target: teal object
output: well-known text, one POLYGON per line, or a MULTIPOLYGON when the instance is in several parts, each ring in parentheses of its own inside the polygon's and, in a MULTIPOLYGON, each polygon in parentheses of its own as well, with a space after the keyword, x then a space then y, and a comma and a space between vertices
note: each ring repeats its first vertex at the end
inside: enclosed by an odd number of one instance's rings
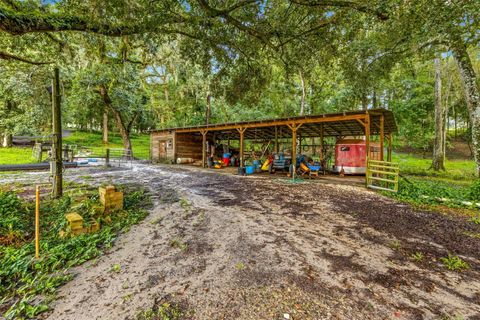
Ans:
POLYGON ((255 168, 259 168, 261 167, 261 163, 260 160, 255 160, 254 159, 253 164, 255 168))
POLYGON ((255 172, 255 166, 246 166, 245 169, 245 171, 247 175, 252 174, 255 172))

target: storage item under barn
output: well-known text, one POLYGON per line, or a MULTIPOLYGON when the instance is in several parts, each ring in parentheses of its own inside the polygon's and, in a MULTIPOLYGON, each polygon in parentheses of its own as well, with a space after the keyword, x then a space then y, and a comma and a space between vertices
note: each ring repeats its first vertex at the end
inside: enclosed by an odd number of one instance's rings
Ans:
MULTIPOLYGON (((366 144, 364 139, 342 139, 342 140, 338 140, 335 146, 335 165, 333 169, 334 172, 338 173, 353 174, 366 174, 366 144)), ((375 144, 370 144, 370 160, 380 160, 379 146, 375 144)))

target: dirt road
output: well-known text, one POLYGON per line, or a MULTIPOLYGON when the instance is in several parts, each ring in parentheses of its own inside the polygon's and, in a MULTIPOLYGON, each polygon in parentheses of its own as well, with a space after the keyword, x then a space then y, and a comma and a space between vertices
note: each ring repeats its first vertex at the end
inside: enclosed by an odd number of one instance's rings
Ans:
MULTIPOLYGON (((72 270, 75 278, 59 290, 58 299, 52 305, 53 311, 48 314, 48 319, 133 319, 139 311, 163 302, 177 303, 194 319, 433 319, 452 317, 480 319, 480 227, 461 217, 452 217, 433 212, 422 212, 359 187, 322 184, 315 182, 293 184, 284 179, 271 179, 222 175, 203 170, 177 166, 152 166, 138 164, 131 170, 88 170, 66 171, 67 180, 99 184, 105 182, 138 184, 150 188, 156 204, 148 218, 118 239, 113 249, 99 259, 72 270), (462 272, 448 271, 439 260, 450 253, 457 255, 470 264, 470 269, 462 272)), ((41 173, 34 176, 17 176, 17 181, 45 178, 41 173)))

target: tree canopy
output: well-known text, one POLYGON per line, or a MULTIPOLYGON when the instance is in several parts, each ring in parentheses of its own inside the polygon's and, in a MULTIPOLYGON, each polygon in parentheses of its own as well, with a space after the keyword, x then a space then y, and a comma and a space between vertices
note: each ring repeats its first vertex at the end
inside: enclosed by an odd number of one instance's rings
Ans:
POLYGON ((100 130, 104 113, 109 114, 110 126, 123 134, 128 148, 128 133, 163 127, 286 116, 302 114, 384 107, 394 111, 400 126, 399 141, 424 150, 432 150, 434 131, 433 58, 441 55, 445 88, 449 93, 443 102, 449 105, 449 119, 469 132, 475 158, 480 165, 480 95, 478 87, 480 3, 476 1, 334 0, 240 0, 88 1, 63 0, 39 1, 0 0, 0 90, 2 98, 0 105, 0 132, 12 134, 41 133, 48 130, 50 73, 54 65, 61 68, 65 124, 88 130, 100 130))

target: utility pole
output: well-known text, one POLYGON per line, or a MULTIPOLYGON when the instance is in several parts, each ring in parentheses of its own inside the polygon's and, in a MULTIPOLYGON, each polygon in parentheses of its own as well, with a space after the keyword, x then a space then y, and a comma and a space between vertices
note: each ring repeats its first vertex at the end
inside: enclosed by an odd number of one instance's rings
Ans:
POLYGON ((62 186, 63 180, 62 173, 63 169, 62 152, 62 139, 61 116, 61 98, 60 91, 59 68, 55 66, 54 73, 54 77, 52 85, 52 130, 53 128, 52 137, 52 154, 51 167, 53 178, 52 196, 55 198, 60 198, 63 193, 62 186))

